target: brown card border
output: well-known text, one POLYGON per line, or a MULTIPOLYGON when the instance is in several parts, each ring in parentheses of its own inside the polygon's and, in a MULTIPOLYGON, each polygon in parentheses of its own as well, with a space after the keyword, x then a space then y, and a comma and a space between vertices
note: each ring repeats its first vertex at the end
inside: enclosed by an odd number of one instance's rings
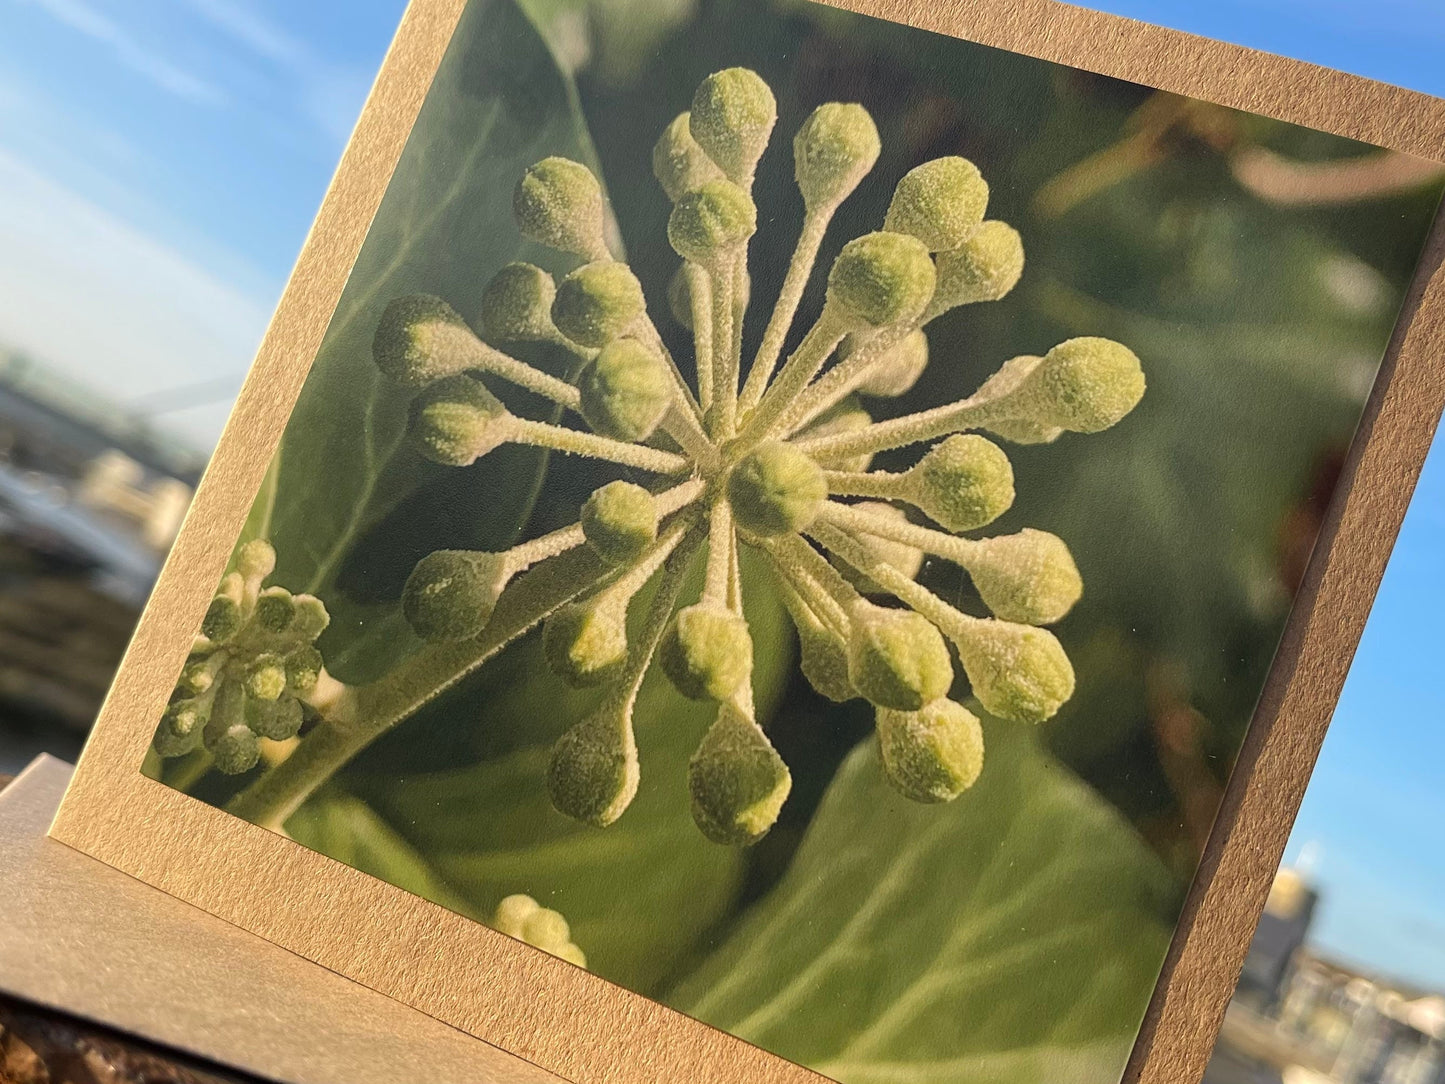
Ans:
MULTIPOLYGON (((821 1077, 144 777, 137 766, 272 454, 466 0, 412 0, 173 551, 139 625, 51 831, 52 836, 214 914, 581 1084, 690 1080, 721 1084, 801 1084, 821 1077)), ((1445 353, 1445 229, 1438 221, 1375 389, 1186 906, 1125 1078, 1140 1084, 1187 1084, 1201 1075, 1445 399, 1435 360, 1445 353)), ((829 0, 849 9, 1445 161, 1445 101, 1291 60, 1044 0, 829 0)))

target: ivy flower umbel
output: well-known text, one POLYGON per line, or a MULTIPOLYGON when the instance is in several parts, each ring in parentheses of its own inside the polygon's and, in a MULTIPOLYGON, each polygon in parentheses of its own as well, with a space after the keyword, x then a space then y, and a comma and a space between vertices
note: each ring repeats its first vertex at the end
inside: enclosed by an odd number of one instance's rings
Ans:
POLYGON ((276 553, 267 541, 256 539, 239 549, 235 570, 223 579, 206 613, 201 629, 152 742, 161 757, 177 757, 204 747, 219 770, 231 775, 249 771, 259 760, 259 739, 286 740, 298 735, 306 714, 305 700, 330 679, 314 642, 330 621, 322 600, 307 594, 293 594, 280 586, 262 586, 275 567, 276 553))
POLYGON ((990 714, 1027 724, 1051 717, 1074 691, 1073 668, 1049 626, 1080 598, 1082 582, 1066 544, 1044 531, 965 539, 1009 508, 1015 494, 1009 458, 989 436, 1026 444, 1109 428, 1133 408, 1145 390, 1139 360, 1122 344, 1086 337, 1007 362, 970 397, 903 417, 874 422, 859 400, 902 395, 930 363, 925 325, 954 306, 1000 299, 1018 282, 1025 261, 1018 232, 985 216, 989 189, 973 164, 953 156, 922 163, 900 179, 881 229, 847 242, 827 272, 826 300, 794 351, 781 356, 832 215, 878 160, 879 133, 861 105, 821 104, 793 138, 794 171, 805 210, 800 238, 755 355, 743 359, 741 325, 750 289, 747 250, 759 220, 751 183, 777 117, 773 94, 757 74, 737 67, 711 75, 656 143, 653 168, 672 205, 667 238, 683 261, 668 293, 671 311, 692 333, 692 357, 676 359, 663 344, 635 275, 606 248, 601 186, 584 165, 554 157, 535 164, 518 183, 513 209, 522 234, 585 261, 559 282, 531 264, 508 264, 484 291, 477 330, 438 297, 401 297, 387 308, 374 339, 377 364, 400 384, 416 389, 411 430, 420 453, 444 464, 467 465, 505 442, 524 443, 610 462, 631 472, 587 497, 577 523, 498 554, 443 550, 420 561, 405 588, 404 612, 419 636, 441 645, 481 636, 513 577, 572 550, 591 549, 591 571, 543 615, 545 659, 564 681, 606 688, 600 706, 556 742, 547 783, 560 811, 600 827, 621 817, 637 790, 641 769, 632 711, 643 679, 655 661, 684 696, 718 705, 688 769, 694 819, 710 840, 751 843, 772 826, 790 789, 790 772, 755 719, 751 679, 754 648, 743 608, 740 547, 764 554, 799 635, 802 672, 820 693, 836 702, 860 696, 875 704, 882 769, 906 797, 945 802, 969 787, 983 768, 979 720, 950 696, 956 654, 973 696, 990 714), (914 580, 926 553, 965 569, 992 617, 967 615, 914 580), (494 344, 526 340, 555 342, 575 354, 581 373, 567 382, 517 360, 494 344), (507 383, 546 397, 570 414, 572 425, 534 421, 515 415, 497 395, 507 383), (915 466, 896 474, 868 469, 875 452, 924 444, 915 466), (693 562, 703 563, 701 597, 680 598, 693 562))

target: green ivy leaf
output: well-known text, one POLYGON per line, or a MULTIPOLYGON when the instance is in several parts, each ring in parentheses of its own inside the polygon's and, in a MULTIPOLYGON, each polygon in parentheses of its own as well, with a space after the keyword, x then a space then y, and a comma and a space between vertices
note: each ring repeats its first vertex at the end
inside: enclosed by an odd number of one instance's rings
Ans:
POLYGON ((1173 911, 1169 877, 1128 825, 1090 789, 1040 751, 1031 732, 988 721, 986 764, 979 784, 950 805, 926 806, 903 800, 884 782, 872 741, 854 750, 835 778, 786 877, 736 927, 723 947, 663 998, 668 1005, 847 1084, 1037 1084, 1071 1084, 1118 1079, 1164 957, 1173 911))
MULTIPOLYGON (((407 394, 380 377, 371 359, 371 340, 380 311, 397 295, 434 292, 474 321, 483 288, 494 271, 509 260, 526 259, 558 272, 570 269, 565 257, 522 241, 511 219, 511 193, 523 168, 542 157, 556 153, 591 163, 594 157, 573 89, 531 23, 510 0, 477 0, 468 6, 383 200, 285 433, 269 531, 279 553, 275 582, 323 596, 333 619, 321 643, 331 670, 344 681, 373 680, 417 647, 395 604, 414 561, 437 548, 502 549, 514 543, 530 514, 546 456, 533 449, 506 446, 464 471, 427 463, 406 445, 407 394)), ((558 357, 540 360, 558 370, 558 357)))

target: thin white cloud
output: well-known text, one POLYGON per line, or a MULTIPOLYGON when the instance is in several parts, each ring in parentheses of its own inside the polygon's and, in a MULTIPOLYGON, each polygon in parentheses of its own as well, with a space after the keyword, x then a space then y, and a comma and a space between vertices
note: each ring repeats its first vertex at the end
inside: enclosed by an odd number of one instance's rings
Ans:
POLYGON ((303 68, 311 62, 308 50, 300 41, 249 7, 231 0, 181 0, 187 7, 254 53, 281 65, 295 69, 303 68))
MULTIPOLYGON (((268 307, 20 161, 0 149, 0 252, 0 342, 27 352, 88 386, 123 402, 245 370, 266 325, 268 307)), ((164 420, 204 447, 215 441, 230 404, 217 403, 164 420)))
POLYGON ((214 85, 177 66, 161 55, 141 44, 119 24, 83 0, 28 0, 60 23, 108 48, 115 59, 159 88, 176 96, 200 105, 217 105, 225 102, 225 95, 214 85))

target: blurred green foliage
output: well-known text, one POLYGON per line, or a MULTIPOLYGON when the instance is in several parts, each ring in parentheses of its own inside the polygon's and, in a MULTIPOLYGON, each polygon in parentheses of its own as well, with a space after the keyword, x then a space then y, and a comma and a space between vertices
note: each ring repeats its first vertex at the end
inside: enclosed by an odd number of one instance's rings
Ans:
MULTIPOLYGON (((1119 338, 1142 357, 1150 388, 1136 413, 1102 436, 1011 450, 1020 499, 998 528, 1043 527, 1068 541, 1086 581, 1084 601, 1057 630, 1079 673, 1077 697, 1036 733, 988 721, 985 771, 978 788, 948 807, 910 806, 882 784, 864 707, 823 702, 796 673, 791 632, 759 566, 744 568, 758 667, 759 716, 796 777, 793 794, 774 833, 746 853, 704 843, 689 819, 684 767, 711 714, 650 678, 636 714, 644 777, 638 800, 615 827, 597 832, 555 814, 542 784, 548 746, 599 694, 566 690, 542 664, 537 636, 526 637, 371 746, 287 824, 297 840, 475 917, 520 891, 565 914, 594 971, 853 1084, 1111 1079, 1122 1068, 1182 897, 1283 628, 1296 586, 1440 196, 1440 187, 1303 211, 1269 204, 1238 183, 1229 163, 1243 147, 1314 161, 1372 152, 1344 140, 1158 95, 1135 86, 805 3, 755 0, 524 0, 530 24, 508 0, 473 0, 372 229, 248 530, 268 530, 281 555, 275 582, 322 594, 336 619, 322 646, 341 679, 374 678, 416 646, 395 605, 410 564, 433 548, 498 548, 573 521, 583 496, 614 474, 592 462, 509 447, 464 470, 429 467, 402 443, 405 401, 374 373, 368 341, 382 305, 402 292, 435 291, 470 318, 493 270, 519 257, 562 271, 554 256, 519 241, 509 213, 512 187, 522 168, 549 153, 595 162, 664 335, 689 352, 660 302, 677 261, 664 236, 668 204, 650 173, 651 144, 707 73, 732 64, 754 67, 778 94, 780 125, 760 170, 747 345, 755 345, 802 219, 787 143, 814 105, 859 99, 877 119, 885 152, 834 222, 822 264, 849 238, 879 227, 895 179, 928 156, 964 154, 992 183, 991 214, 1021 229, 1029 259, 1021 287, 1001 303, 955 311, 929 328, 933 362, 915 389, 883 409, 898 415, 968 394, 1004 360, 1082 333, 1119 338)), ((935 561, 922 580, 965 608, 980 609, 961 571, 935 561)), ((795 339, 822 302, 815 282, 795 339)), ((226 796, 208 780, 195 792, 217 802, 226 796)), ((544 350, 527 359, 563 371, 544 350)))

